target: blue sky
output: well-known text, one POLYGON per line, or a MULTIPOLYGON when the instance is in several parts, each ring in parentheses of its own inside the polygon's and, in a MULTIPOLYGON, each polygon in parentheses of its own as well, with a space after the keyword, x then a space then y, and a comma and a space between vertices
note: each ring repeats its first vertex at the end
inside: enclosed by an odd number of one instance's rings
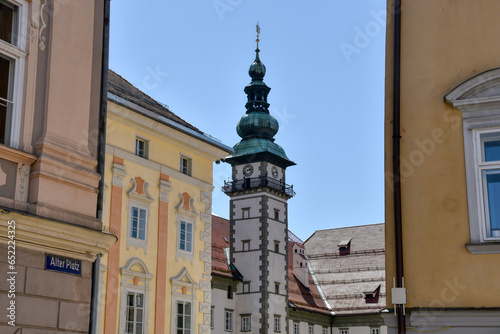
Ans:
MULTIPOLYGON (((297 195, 289 201, 289 229, 305 241, 315 230, 384 222, 383 127, 385 28, 385 0, 298 1, 294 0, 208 0, 204 1, 182 0, 172 1, 142 0, 139 7, 133 0, 113 0, 111 7, 110 68, 157 100, 168 105, 173 112, 230 147, 240 140, 235 128, 245 109, 246 96, 242 90, 250 81, 247 70, 255 57, 256 21, 261 27, 260 57, 268 70, 264 80, 271 89, 268 99, 271 113, 281 124, 276 140, 297 165, 287 169, 287 183, 293 184, 297 195)), ((214 165, 213 213, 229 218, 229 198, 220 191, 223 181, 230 177, 230 165, 214 165)))

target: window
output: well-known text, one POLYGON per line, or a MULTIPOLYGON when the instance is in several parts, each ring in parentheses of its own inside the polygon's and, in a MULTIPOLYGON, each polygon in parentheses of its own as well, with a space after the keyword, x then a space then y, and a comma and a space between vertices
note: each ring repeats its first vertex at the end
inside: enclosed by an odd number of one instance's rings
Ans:
POLYGON ((299 325, 299 323, 294 323, 293 326, 293 334, 300 334, 299 325))
POLYGON ((135 293, 129 292, 127 295, 127 302, 126 325, 126 334, 143 334, 143 327, 144 295, 140 293, 135 293))
POLYGON ((135 155, 143 158, 148 159, 149 153, 149 141, 145 139, 138 137, 136 137, 135 144, 135 155))
MULTIPOLYGON (((494 69, 482 73, 462 83, 445 96, 445 100, 463 113, 462 122, 464 145, 464 152, 466 171, 467 190, 470 236, 470 243, 466 244, 468 250, 473 254, 481 254, 500 253, 500 103, 497 102, 500 96, 500 88, 497 83, 500 77, 500 69, 494 69)), ((450 123, 452 128, 459 128, 460 124, 453 124, 453 118, 445 114, 442 118, 450 123)), ((432 138, 439 143, 438 139, 432 138)))
POLYGON ((249 293, 250 291, 250 282, 243 282, 242 286, 243 292, 244 293, 249 293))
POLYGON ((250 331, 251 329, 251 324, 250 319, 251 321, 251 316, 249 315, 242 315, 241 318, 241 331, 250 331))
POLYGON ((243 219, 248 218, 250 218, 250 208, 243 208, 242 211, 242 217, 243 219))
POLYGON ((186 175, 191 176, 192 172, 192 159, 189 158, 184 156, 181 156, 180 159, 180 172, 186 175))
POLYGON ((233 311, 231 310, 225 310, 224 327, 226 332, 227 331, 233 331, 233 311))
POLYGON ((280 292, 280 284, 279 282, 275 282, 275 294, 279 294, 280 292))
POLYGON ((177 304, 177 334, 191 334, 191 304, 190 302, 182 301, 178 301, 177 304))
POLYGON ((380 328, 370 328, 370 334, 380 334, 380 328))
POLYGON ((340 329, 340 334, 349 334, 349 329, 340 329))
POLYGON ((274 251, 277 253, 279 253, 279 248, 280 242, 278 241, 274 241, 274 251))
POLYGON ((181 221, 180 224, 180 236, 179 241, 180 239, 179 249, 188 252, 192 252, 192 243, 193 227, 192 223, 183 221, 181 221))
POLYGON ((131 210, 130 237, 136 239, 142 240, 146 240, 146 236, 147 214, 147 210, 145 209, 133 206, 131 210))
POLYGON ((279 315, 275 315, 274 318, 274 332, 281 332, 281 317, 279 315))
POLYGON ((491 239, 500 240, 500 130, 491 130, 487 131, 477 131, 476 136, 479 145, 477 161, 478 161, 477 172, 477 177, 481 180, 479 183, 481 191, 480 192, 481 207, 485 209, 483 211, 485 227, 485 239, 491 239))
POLYGON ((229 299, 233 299, 233 291, 232 286, 228 286, 227 291, 227 298, 229 299))
POLYGON ((250 249, 250 240, 244 240, 242 241, 243 251, 249 251, 250 249))
POLYGON ((279 220, 279 214, 280 210, 276 209, 274 209, 274 220, 279 220))
POLYGON ((322 330, 322 334, 328 334, 328 331, 326 327, 323 327, 322 330))
POLYGON ((18 145, 20 130, 22 101, 25 58, 27 54, 24 50, 26 45, 26 34, 28 3, 23 0, 18 0, 15 2, 8 0, 0 0, 0 38, 3 42, 0 48, 0 143, 3 144, 16 147, 18 145))
POLYGON ((119 333, 132 334, 144 334, 148 333, 148 304, 149 286, 153 276, 148 270, 144 262, 137 258, 130 258, 120 270, 121 277, 120 282, 120 297, 119 324, 119 333), (130 281, 134 281, 137 285, 132 285, 130 281))
POLYGON ((213 329, 214 329, 214 306, 212 306, 210 312, 210 328, 213 329))
POLYGON ((309 325, 308 328, 308 334, 314 334, 314 327, 313 325, 309 325))

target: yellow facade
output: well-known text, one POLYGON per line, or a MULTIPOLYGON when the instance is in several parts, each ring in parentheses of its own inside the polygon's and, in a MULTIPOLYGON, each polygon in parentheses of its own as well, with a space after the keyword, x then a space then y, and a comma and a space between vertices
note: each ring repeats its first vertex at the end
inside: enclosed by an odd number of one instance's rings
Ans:
POLYGON ((111 232, 119 234, 118 249, 103 258, 101 264, 101 311, 100 328, 103 333, 122 333, 125 329, 127 291, 137 291, 144 295, 144 320, 142 324, 144 333, 173 333, 176 325, 176 300, 186 300, 191 303, 192 317, 192 333, 209 333, 210 294, 211 204, 213 162, 227 155, 230 149, 219 143, 212 142, 200 132, 189 132, 183 127, 173 127, 160 119, 147 116, 142 108, 114 96, 116 100, 110 99, 108 105, 104 224, 111 232), (136 206, 145 209, 147 213, 145 241, 131 237, 131 209, 136 206), (179 252, 180 221, 192 222, 192 252, 179 252), (136 155, 136 138, 147 141, 147 156, 143 158, 136 155), (180 156, 190 158, 190 176, 180 172, 180 156), (165 261, 161 269, 160 261, 165 261))
MULTIPOLYGON (((474 254, 465 246, 472 244, 470 224, 476 224, 469 211, 468 185, 466 181, 466 155, 464 151, 463 112, 445 101, 444 97, 456 87, 477 75, 500 66, 500 52, 498 14, 500 10, 500 2, 487 0, 470 1, 464 0, 428 0, 424 1, 402 1, 401 23, 401 168, 404 281, 407 292, 407 309, 423 308, 438 309, 491 308, 498 307, 500 299, 500 286, 498 282, 500 275, 500 256, 497 251, 486 254, 474 254)), ((386 185, 386 260, 387 286, 392 288, 395 271, 394 195, 392 185, 393 53, 394 27, 393 2, 388 1, 388 13, 386 59, 385 165, 386 185)), ((390 288, 388 290, 387 306, 392 309, 390 288)))

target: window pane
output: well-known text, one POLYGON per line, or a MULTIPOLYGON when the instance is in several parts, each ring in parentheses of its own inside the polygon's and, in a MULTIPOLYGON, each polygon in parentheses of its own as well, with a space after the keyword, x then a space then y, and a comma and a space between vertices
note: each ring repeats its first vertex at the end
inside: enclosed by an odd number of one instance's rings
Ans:
POLYGON ((191 315, 191 305, 190 303, 186 303, 185 306, 185 314, 187 315, 191 315))
POLYGON ((492 140, 494 141, 490 141, 484 142, 484 147, 485 161, 500 161, 500 140, 492 140))
POLYGON ((128 310, 127 315, 127 319, 125 320, 129 321, 133 321, 134 317, 134 309, 133 307, 129 307, 128 310))
POLYGON ((133 331, 133 322, 127 322, 127 327, 126 332, 127 334, 131 334, 135 333, 133 331))
POLYGON ((136 334, 141 334, 143 333, 142 329, 142 325, 143 324, 140 323, 136 324, 136 334))
POLYGON ((6 138, 7 132, 8 134, 7 127, 9 111, 12 107, 12 103, 10 100, 9 84, 10 82, 10 74, 12 61, 0 56, 0 143, 5 144, 7 143, 6 138))
POLYGON ((137 237, 141 240, 145 240, 145 231, 146 230, 143 229, 139 230, 139 237, 137 237))
POLYGON ((0 24, 1 22, 0 31, 0 39, 12 44, 13 42, 13 29, 15 17, 15 9, 3 3, 0 3, 0 24))
POLYGON ((486 176, 487 190, 489 214, 489 220, 491 231, 491 237, 500 237, 500 170, 496 170, 494 171, 489 171, 486 176))
POLYGON ((133 306, 134 304, 134 294, 128 294, 128 304, 129 306, 133 306))

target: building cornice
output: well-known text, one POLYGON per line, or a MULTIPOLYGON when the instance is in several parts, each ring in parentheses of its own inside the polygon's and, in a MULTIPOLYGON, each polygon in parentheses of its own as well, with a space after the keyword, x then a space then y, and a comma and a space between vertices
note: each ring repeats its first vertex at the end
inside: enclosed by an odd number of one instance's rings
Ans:
POLYGON ((9 241, 8 237, 8 222, 14 220, 15 222, 15 238, 16 246, 38 251, 89 261, 95 261, 97 254, 105 254, 118 238, 116 236, 109 233, 66 223, 42 218, 37 216, 23 215, 18 213, 5 211, 0 218, 0 243, 6 243, 9 241))

